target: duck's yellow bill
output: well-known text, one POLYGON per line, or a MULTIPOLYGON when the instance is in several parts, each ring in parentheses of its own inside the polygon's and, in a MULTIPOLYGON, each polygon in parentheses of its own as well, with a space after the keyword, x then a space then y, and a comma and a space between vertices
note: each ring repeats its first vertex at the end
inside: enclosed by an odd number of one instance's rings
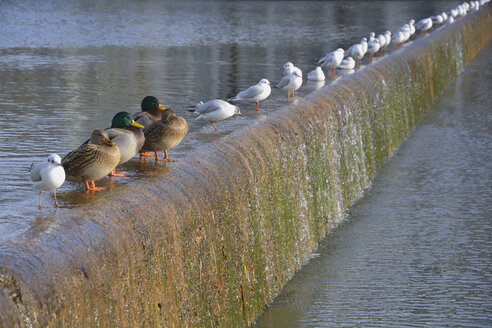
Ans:
POLYGON ((144 128, 144 126, 138 123, 133 120, 132 121, 130 125, 138 128, 144 128))
POLYGON ((159 105, 158 109, 161 110, 166 110, 167 108, 160 104, 159 105))

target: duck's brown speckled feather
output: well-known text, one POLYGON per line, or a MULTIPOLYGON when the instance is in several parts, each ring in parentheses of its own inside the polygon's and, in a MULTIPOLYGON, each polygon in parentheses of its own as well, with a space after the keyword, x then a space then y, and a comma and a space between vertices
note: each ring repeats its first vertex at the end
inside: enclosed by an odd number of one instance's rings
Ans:
POLYGON ((167 122, 159 121, 152 123, 145 131, 145 142, 141 152, 150 151, 166 151, 175 147, 179 144, 186 135, 188 131, 188 125, 185 119, 180 117, 175 116, 170 118, 167 122))
POLYGON ((97 180, 107 175, 118 165, 120 158, 120 152, 117 146, 92 144, 85 144, 69 153, 62 159, 62 165, 66 171, 66 180, 79 182, 83 179, 89 180, 97 180))

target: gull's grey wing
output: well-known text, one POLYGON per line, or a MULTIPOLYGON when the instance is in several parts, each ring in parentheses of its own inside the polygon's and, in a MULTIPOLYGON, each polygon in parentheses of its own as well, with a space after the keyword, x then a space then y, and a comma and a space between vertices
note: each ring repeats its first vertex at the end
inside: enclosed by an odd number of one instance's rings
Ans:
POLYGON ((217 108, 222 106, 223 105, 221 100, 217 99, 216 99, 196 106, 195 112, 201 114, 206 114, 214 111, 218 109, 217 108))
POLYGON ((30 176, 32 181, 35 182, 41 181, 41 177, 40 173, 41 169, 41 165, 37 165, 38 163, 39 162, 35 162, 31 164, 30 176))
POLYGON ((290 75, 287 75, 283 77, 277 85, 278 88, 282 88, 286 86, 289 82, 291 77, 290 75))
POLYGON ((257 85, 252 85, 254 86, 250 86, 248 89, 241 92, 234 98, 239 99, 249 99, 254 98, 261 94, 263 92, 263 88, 261 86, 257 85))

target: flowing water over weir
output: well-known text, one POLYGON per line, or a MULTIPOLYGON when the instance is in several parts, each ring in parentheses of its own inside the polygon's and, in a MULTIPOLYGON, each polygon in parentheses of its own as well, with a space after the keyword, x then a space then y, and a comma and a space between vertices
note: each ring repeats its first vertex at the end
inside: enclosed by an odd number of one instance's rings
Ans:
POLYGON ((361 196, 387 158, 391 156, 422 116, 425 110, 457 76, 490 38, 492 33, 492 10, 487 7, 455 24, 439 30, 357 73, 319 90, 292 106, 283 108, 266 120, 240 130, 205 146, 203 150, 179 166, 160 168, 153 177, 144 177, 87 206, 81 206, 56 217, 9 244, 2 245, 0 261, 0 318, 5 326, 18 321, 20 325, 89 326, 238 326, 250 324, 306 260, 317 244, 343 215, 349 205, 361 196), (153 205, 142 209, 141 203, 153 205))

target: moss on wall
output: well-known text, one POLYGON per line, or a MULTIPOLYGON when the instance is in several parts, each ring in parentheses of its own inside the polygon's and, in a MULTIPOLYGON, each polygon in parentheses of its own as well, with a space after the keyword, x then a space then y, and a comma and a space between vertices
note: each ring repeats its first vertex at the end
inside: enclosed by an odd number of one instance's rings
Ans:
POLYGON ((348 206, 361 196, 380 168, 412 130, 429 106, 457 76, 492 35, 491 9, 486 8, 446 28, 442 28, 360 71, 328 85, 293 105, 280 110, 268 120, 241 130, 209 146, 185 163, 157 172, 155 177, 126 186, 96 204, 62 212, 57 218, 57 224, 48 231, 36 232, 2 249, 0 259, 0 319, 3 326, 40 327, 228 327, 247 326, 256 318, 303 263, 319 242, 343 215, 348 206))

